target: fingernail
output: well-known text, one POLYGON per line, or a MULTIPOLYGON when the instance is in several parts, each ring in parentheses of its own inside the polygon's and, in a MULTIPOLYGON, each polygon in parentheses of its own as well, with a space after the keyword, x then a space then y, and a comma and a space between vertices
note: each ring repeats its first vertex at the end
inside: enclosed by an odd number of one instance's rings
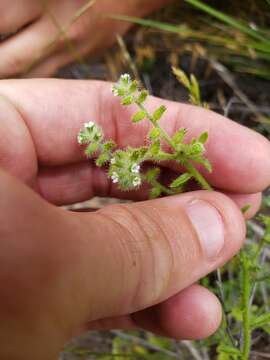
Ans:
POLYGON ((187 208, 187 213, 197 233, 199 238, 206 257, 211 258, 217 257, 223 248, 225 240, 224 237, 224 227, 223 220, 220 214, 216 208, 209 203, 201 200, 194 200, 187 208))

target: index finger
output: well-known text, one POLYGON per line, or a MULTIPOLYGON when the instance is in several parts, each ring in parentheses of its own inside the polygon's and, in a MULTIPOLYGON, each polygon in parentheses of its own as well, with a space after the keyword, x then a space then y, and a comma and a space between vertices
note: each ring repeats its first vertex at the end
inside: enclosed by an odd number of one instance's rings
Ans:
MULTIPOLYGON (((40 166, 53 166, 73 164, 83 160, 83 153, 77 142, 77 134, 83 123, 91 120, 100 124, 104 130, 106 138, 112 138, 121 148, 127 145, 139 146, 144 143, 150 125, 146 120, 136 125, 131 123, 130 118, 134 112, 134 108, 121 106, 118 99, 114 98, 111 93, 111 84, 99 81, 55 80, 9 80, 0 82, 0 94, 7 98, 15 106, 30 132, 40 166)), ((212 185, 218 188, 233 192, 248 193, 261 192, 270 182, 270 146, 268 141, 261 135, 213 112, 196 107, 150 97, 147 106, 150 111, 162 104, 166 104, 167 110, 161 123, 162 127, 171 135, 179 128, 186 127, 190 138, 198 135, 206 129, 209 133, 209 140, 207 146, 207 155, 213 167, 213 172, 205 175, 212 185)), ((0 143, 0 153, 7 151, 0 143)), ((5 123, 5 116, 0 121, 5 123)))

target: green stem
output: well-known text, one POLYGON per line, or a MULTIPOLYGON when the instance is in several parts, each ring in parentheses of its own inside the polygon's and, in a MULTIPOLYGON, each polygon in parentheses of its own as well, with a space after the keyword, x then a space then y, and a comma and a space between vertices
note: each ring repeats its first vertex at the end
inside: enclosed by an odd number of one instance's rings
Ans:
POLYGON ((162 136, 167 142, 171 147, 171 148, 177 152, 177 148, 173 141, 172 140, 165 130, 154 120, 152 116, 148 111, 143 105, 143 104, 136 102, 136 103, 141 110, 145 112, 146 116, 146 117, 152 124, 155 128, 159 129, 160 132, 162 136))
POLYGON ((258 247, 254 256, 254 260, 258 260, 258 258, 261 252, 263 247, 264 247, 265 243, 265 239, 266 238, 262 237, 259 242, 258 247))
POLYGON ((146 176, 142 176, 142 179, 147 182, 152 186, 155 187, 159 187, 162 192, 163 193, 167 195, 171 195, 175 194, 172 190, 163 185, 156 180, 155 179, 151 181, 148 180, 146 176))
POLYGON ((184 162, 184 166, 189 172, 198 182, 202 187, 205 190, 213 190, 211 186, 209 184, 201 174, 192 164, 188 162, 184 162))
POLYGON ((153 181, 152 184, 153 186, 157 185, 155 186, 159 186, 159 187, 163 193, 169 195, 173 195, 174 193, 174 192, 158 182, 159 181, 153 181))
POLYGON ((241 359, 244 360, 248 360, 249 358, 250 351, 251 347, 251 337, 250 314, 250 306, 249 302, 251 289, 251 285, 250 284, 251 280, 249 274, 249 268, 247 260, 244 255, 242 258, 242 277, 243 275, 242 284, 242 294, 243 316, 243 337, 242 352, 241 359))
POLYGON ((222 303, 223 317, 223 325, 225 329, 225 333, 226 333, 229 340, 232 346, 237 349, 235 341, 230 329, 230 322, 228 316, 228 314, 226 308, 226 304, 222 279, 221 270, 219 267, 216 271, 217 279, 217 283, 220 297, 221 305, 222 303))
MULTIPOLYGON (((173 150, 177 153, 178 151, 177 147, 173 141, 164 129, 154 120, 152 116, 144 106, 143 104, 136 102, 137 106, 143 111, 144 111, 146 115, 145 115, 147 119, 151 122, 153 126, 159 130, 164 140, 170 145, 173 150)), ((185 160, 182 164, 188 171, 198 182, 202 187, 203 189, 208 190, 213 190, 212 188, 201 174, 190 162, 186 161, 185 160)))

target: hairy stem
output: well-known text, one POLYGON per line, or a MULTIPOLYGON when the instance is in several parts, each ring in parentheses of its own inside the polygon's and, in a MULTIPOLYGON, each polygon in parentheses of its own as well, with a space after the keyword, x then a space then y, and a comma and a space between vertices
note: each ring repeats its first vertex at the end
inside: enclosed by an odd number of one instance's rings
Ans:
MULTIPOLYGON (((170 146, 177 154, 178 150, 177 147, 173 141, 164 129, 154 120, 152 116, 144 106, 144 105, 138 102, 136 102, 136 103, 141 110, 145 112, 146 116, 147 119, 151 122, 153 126, 159 130, 163 138, 170 146)), ((180 163, 186 168, 186 169, 197 181, 202 187, 203 189, 208 190, 212 190, 211 186, 209 184, 201 174, 190 162, 186 161, 180 163)))
POLYGON ((211 186, 209 184, 197 169, 190 163, 186 161, 186 162, 183 163, 184 167, 188 170, 189 173, 193 175, 193 176, 198 182, 202 187, 205 190, 213 190, 211 186))
POLYGON ((177 148, 172 140, 165 130, 154 120, 152 116, 144 106, 143 104, 136 102, 136 103, 141 110, 145 112, 146 116, 146 117, 152 124, 155 128, 159 129, 160 132, 165 141, 171 146, 171 148, 177 152, 177 148))
POLYGON ((243 317, 243 338, 241 358, 243 360, 248 360, 249 358, 250 351, 251 345, 251 337, 250 314, 250 308, 249 303, 251 288, 250 282, 251 282, 249 271, 249 266, 246 257, 244 256, 246 255, 242 256, 242 295, 243 317))

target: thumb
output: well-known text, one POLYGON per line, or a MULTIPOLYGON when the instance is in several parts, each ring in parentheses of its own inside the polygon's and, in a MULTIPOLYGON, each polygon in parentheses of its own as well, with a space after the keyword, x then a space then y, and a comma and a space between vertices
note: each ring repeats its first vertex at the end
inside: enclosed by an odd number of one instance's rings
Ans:
POLYGON ((85 322, 129 314, 161 302, 175 294, 224 263, 236 253, 242 244, 245 234, 245 225, 242 215, 234 203, 224 195, 214 192, 198 191, 172 197, 126 205, 109 206, 95 213, 81 214, 68 212, 48 204, 30 189, 15 179, 0 171, 0 223, 1 245, 0 280, 0 317, 2 325, 0 331, 1 358, 15 358, 16 349, 23 349, 25 359, 34 354, 40 359, 56 358, 56 354, 75 329, 85 322))
POLYGON ((217 192, 197 191, 181 195, 155 200, 131 204, 109 206, 95 213, 89 214, 71 214, 78 217, 80 225, 78 230, 80 241, 85 246, 84 250, 86 266, 85 271, 87 275, 85 287, 88 293, 88 317, 92 320, 132 313, 158 303, 172 296, 223 264, 231 258, 240 248, 245 237, 245 225, 242 214, 234 203, 227 197, 217 192))

